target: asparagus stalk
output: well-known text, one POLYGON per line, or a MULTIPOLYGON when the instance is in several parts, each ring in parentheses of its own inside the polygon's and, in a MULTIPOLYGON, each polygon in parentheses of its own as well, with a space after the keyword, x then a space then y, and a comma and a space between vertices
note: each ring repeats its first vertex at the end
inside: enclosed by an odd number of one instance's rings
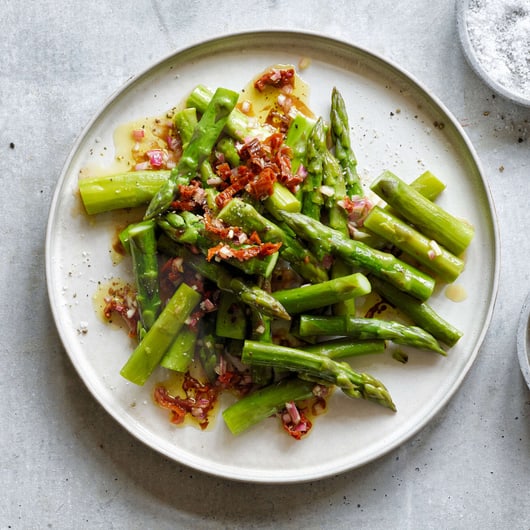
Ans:
POLYGON ((317 283, 328 279, 328 273, 307 248, 302 245, 298 240, 285 230, 262 215, 250 204, 234 197, 218 214, 218 218, 233 226, 238 226, 248 233, 257 232, 262 240, 266 242, 281 242, 282 245, 279 250, 281 256, 290 263, 293 268, 302 278, 312 283, 317 283))
POLYGON ((324 153, 327 149, 326 142, 326 131, 323 119, 319 118, 311 131, 307 140, 306 154, 307 162, 307 175, 302 186, 302 205, 301 209, 302 213, 320 221, 320 211, 324 201, 320 190, 323 182, 323 165, 324 153))
MULTIPOLYGON (((244 142, 248 138, 256 137, 261 140, 265 139, 275 132, 275 129, 265 124, 260 124, 257 120, 242 113, 238 108, 234 108, 228 117, 225 127, 225 132, 233 139, 244 142)), ((278 182, 275 182, 273 188, 273 194, 265 200, 265 204, 270 213, 275 216, 277 211, 281 210, 292 211, 300 211, 301 204, 296 197, 284 186, 278 182)), ((196 108, 200 112, 205 112, 213 96, 211 90, 203 85, 198 85, 190 94, 187 100, 187 105, 196 108)), ((295 142, 295 135, 293 131, 290 142, 295 142)))
POLYGON ((301 166, 307 166, 307 142, 312 130, 315 125, 315 121, 301 113, 297 113, 290 123, 285 139, 285 144, 290 147, 292 152, 291 167, 293 174, 296 174, 300 167, 301 166))
POLYGON ((337 201, 346 197, 346 187, 340 166, 334 156, 327 149, 324 154, 323 169, 324 183, 329 194, 324 201, 329 219, 328 224, 331 228, 341 231, 345 236, 349 235, 348 222, 347 215, 344 209, 338 205, 337 201))
POLYGON ((330 383, 339 387, 348 396, 354 398, 362 398, 374 401, 395 411, 395 406, 385 386, 379 381, 370 375, 355 372, 347 363, 335 361, 326 356, 298 349, 248 340, 243 345, 242 361, 251 365, 255 364, 278 367, 297 372, 305 376, 330 383))
POLYGON ((340 232, 302 214, 282 212, 282 216, 286 223, 302 238, 309 241, 313 246, 321 245, 322 251, 338 256, 347 264, 360 267, 385 280, 400 289, 423 301, 428 299, 432 294, 435 283, 433 279, 424 273, 398 259, 391 254, 373 249, 361 242, 347 238, 340 232))
POLYGON ((384 340, 364 340, 354 341, 349 338, 343 339, 331 340, 323 342, 319 342, 312 345, 304 346, 303 350, 324 355, 334 360, 341 359, 369 354, 382 353, 385 349, 386 344, 384 340))
POLYGON ((155 225, 153 221, 144 221, 127 228, 130 253, 132 258, 133 268, 137 290, 136 300, 137 300, 141 323, 145 331, 148 331, 153 325, 159 313, 161 306, 161 302, 159 290, 158 262, 157 253, 157 245, 155 231, 155 225))
POLYGON ((215 147, 215 151, 220 154, 229 165, 234 168, 240 166, 240 158, 239 153, 236 146, 233 138, 227 136, 223 136, 218 142, 215 147))
POLYGON ((198 335, 197 330, 189 326, 184 326, 179 332, 175 339, 161 360, 160 365, 171 370, 183 373, 187 371, 193 359, 198 335))
POLYGON ((198 122, 196 109, 191 107, 187 107, 175 113, 173 118, 173 122, 180 135, 182 143, 182 148, 186 149, 193 135, 193 133, 198 122))
POLYGON ((167 239, 160 237, 158 242, 158 246, 161 251, 171 255, 179 256, 184 258, 186 264, 193 268, 204 277, 214 282, 220 290, 234 293, 242 302, 266 315, 279 319, 290 320, 290 316, 280 303, 270 294, 256 285, 247 282, 240 278, 234 276, 224 267, 220 264, 206 261, 203 256, 194 254, 183 246, 176 247, 170 243, 167 239))
POLYGON ((342 169, 345 181, 347 194, 350 198, 357 195, 363 195, 363 189, 357 171, 357 161, 351 146, 349 121, 345 104, 341 94, 334 86, 332 93, 330 119, 332 137, 335 147, 335 155, 342 169))
MULTIPOLYGON (((234 108, 231 112, 225 125, 225 131, 228 135, 237 140, 242 141, 249 137, 256 137, 262 140, 271 135, 275 131, 272 127, 258 123, 258 121, 246 115, 237 108, 234 108)), ((203 85, 198 85, 190 94, 187 99, 186 105, 195 108, 201 113, 205 112, 214 94, 210 89, 203 85)))
POLYGON ((446 356, 446 354, 437 341, 430 333, 416 326, 407 326, 395 321, 388 321, 371 318, 362 318, 342 316, 331 316, 301 315, 299 325, 299 336, 345 336, 360 340, 391 340, 397 344, 410 346, 421 349, 428 349, 446 356))
POLYGON ((201 326, 200 333, 202 337, 198 343, 197 355, 208 381, 212 384, 216 382, 218 375, 216 370, 219 360, 219 353, 217 347, 217 345, 222 339, 215 335, 215 322, 211 315, 201 320, 201 326))
POLYGON ((148 203, 169 178, 170 170, 159 170, 157 171, 133 171, 105 176, 89 177, 80 179, 78 184, 81 198, 87 213, 91 215, 122 208, 131 208, 143 205, 148 203))
POLYGON ((441 317, 431 306, 424 302, 421 302, 396 289, 387 283, 376 278, 370 278, 373 289, 384 299, 397 308, 414 322, 418 326, 431 334, 440 341, 449 346, 454 346, 463 335, 463 333, 441 317))
POLYGON ((466 222, 455 217, 436 204, 430 201, 389 171, 385 171, 371 184, 371 189, 376 193, 426 236, 434 240, 451 252, 458 256, 469 246, 474 234, 474 228, 466 222))
POLYGON ((309 285, 305 285, 301 287, 276 291, 272 293, 273 297, 280 302, 289 314, 299 313, 318 308, 329 306, 338 302, 365 295, 371 292, 371 287, 367 278, 362 273, 355 273, 343 277, 339 277, 317 284, 309 285))
MULTIPOLYGON (((272 318, 262 314, 255 310, 251 310, 251 339, 254 340, 264 342, 272 342, 272 328, 271 330, 272 318)), ((273 377, 272 367, 253 365, 255 366, 251 366, 251 375, 253 383, 260 386, 270 383, 273 377)))
POLYGON ((172 296, 153 325, 135 349, 120 372, 124 378, 138 385, 143 385, 156 367, 171 345, 187 319, 200 300, 200 294, 183 282, 172 296))
POLYGON ((225 291, 221 293, 218 308, 216 315, 216 335, 220 337, 236 339, 246 339, 247 321, 243 306, 239 299, 232 293, 225 291))
POLYGON ((409 185, 428 200, 433 201, 446 189, 446 185, 440 180, 430 171, 426 171, 419 176, 409 185))
MULTIPOLYGON (((206 234, 204 222, 200 217, 190 212, 182 212, 178 214, 174 212, 170 212, 165 214, 157 219, 158 226, 174 241, 178 243, 195 245, 206 256, 210 248, 214 246, 217 242, 210 239, 206 234)), ((256 274, 267 278, 271 276, 278 259, 279 253, 275 252, 263 258, 253 258, 241 261, 235 258, 230 258, 226 260, 230 265, 241 270, 247 274, 252 275, 256 274)))
POLYGON ((253 393, 239 400, 224 410, 222 415, 225 422, 232 434, 237 435, 269 417, 273 416, 285 408, 285 404, 294 401, 301 401, 311 398, 313 395, 312 391, 315 385, 315 383, 294 378, 289 378, 268 386, 253 393))
POLYGON ((364 226, 374 233, 387 240, 395 246, 411 256, 445 282, 452 283, 464 269, 464 261, 451 253, 409 225, 382 208, 374 206, 364 221, 364 226))
POLYGON ((195 175, 199 169, 200 165, 210 154, 227 121, 228 117, 238 100, 238 93, 224 88, 218 88, 201 118, 195 128, 192 136, 175 169, 171 171, 170 177, 151 201, 145 215, 146 220, 161 213, 169 207, 182 180, 189 182, 195 175))

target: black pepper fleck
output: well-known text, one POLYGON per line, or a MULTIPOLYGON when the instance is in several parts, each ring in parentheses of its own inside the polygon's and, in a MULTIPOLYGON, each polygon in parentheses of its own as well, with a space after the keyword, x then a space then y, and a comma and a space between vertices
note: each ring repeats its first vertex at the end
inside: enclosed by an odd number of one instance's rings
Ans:
POLYGON ((13 149, 15 148, 15 144, 12 142, 10 142, 9 146, 12 150, 13 149))

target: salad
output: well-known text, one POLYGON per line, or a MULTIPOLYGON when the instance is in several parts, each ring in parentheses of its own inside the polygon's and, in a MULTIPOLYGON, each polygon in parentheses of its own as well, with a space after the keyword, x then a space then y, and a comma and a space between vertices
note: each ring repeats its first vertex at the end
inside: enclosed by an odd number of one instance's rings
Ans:
MULTIPOLYGON (((154 383, 154 403, 170 411, 170 420, 177 425, 190 420, 207 429, 222 392, 236 395, 236 401, 221 412, 225 424, 235 436, 274 414, 290 436, 300 439, 310 431, 313 419, 325 410, 327 398, 335 390, 397 410, 388 389, 374 375, 355 372, 345 358, 389 351, 392 344, 428 350, 442 355, 460 339, 463 333, 442 318, 428 303, 437 283, 452 283, 464 269, 463 253, 473 238, 473 227, 439 207, 434 200, 446 186, 428 171, 409 184, 387 170, 366 187, 359 179, 345 103, 337 87, 332 91, 329 117, 314 116, 297 88, 304 83, 292 65, 274 65, 261 74, 241 93, 222 87, 213 90, 199 84, 188 96, 184 104, 152 122, 154 127, 131 127, 130 170, 116 174, 79 179, 80 195, 88 216, 116 209, 141 207, 143 216, 120 232, 120 246, 130 260, 134 283, 110 290, 105 299, 105 316, 121 315, 137 344, 120 371, 124 379, 143 386, 158 366, 175 375, 172 384, 154 383), (379 310, 382 303, 367 307, 366 298, 372 296, 396 309, 396 319, 379 310)), ((406 362, 406 352, 393 350, 396 358, 406 362)))

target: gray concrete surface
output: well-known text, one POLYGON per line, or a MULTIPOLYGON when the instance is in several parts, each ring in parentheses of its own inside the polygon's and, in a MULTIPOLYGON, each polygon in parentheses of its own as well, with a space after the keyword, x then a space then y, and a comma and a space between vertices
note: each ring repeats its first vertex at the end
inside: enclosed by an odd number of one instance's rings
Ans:
POLYGON ((517 365, 515 333, 520 309, 530 286, 529 134, 530 112, 493 96, 469 68, 458 45, 452 1, 402 0, 337 0, 333 3, 311 0, 206 2, 202 0, 138 0, 134 2, 42 0, 32 1, 0 0, 0 139, 1 181, 0 342, 0 529, 69 528, 159 529, 268 528, 530 529, 530 395, 517 365), (48 304, 44 268, 45 227, 56 180, 78 134, 107 98, 133 75, 175 50, 232 31, 261 28, 308 29, 364 46, 400 64, 436 94, 464 126, 480 157, 495 200, 501 234, 502 260, 499 292, 492 323, 477 359, 460 389, 435 420, 400 448, 360 469, 314 483, 284 486, 250 485, 210 477, 165 459, 130 436, 95 402, 73 369, 57 335, 48 304))

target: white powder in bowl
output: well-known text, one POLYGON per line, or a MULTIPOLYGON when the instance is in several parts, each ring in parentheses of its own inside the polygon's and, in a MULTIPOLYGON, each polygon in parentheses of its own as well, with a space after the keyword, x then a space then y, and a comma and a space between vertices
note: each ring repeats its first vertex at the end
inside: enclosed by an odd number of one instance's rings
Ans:
POLYGON ((478 61, 487 74, 495 81, 509 91, 525 98, 530 98, 530 0, 470 0, 466 21, 469 37, 478 61))

